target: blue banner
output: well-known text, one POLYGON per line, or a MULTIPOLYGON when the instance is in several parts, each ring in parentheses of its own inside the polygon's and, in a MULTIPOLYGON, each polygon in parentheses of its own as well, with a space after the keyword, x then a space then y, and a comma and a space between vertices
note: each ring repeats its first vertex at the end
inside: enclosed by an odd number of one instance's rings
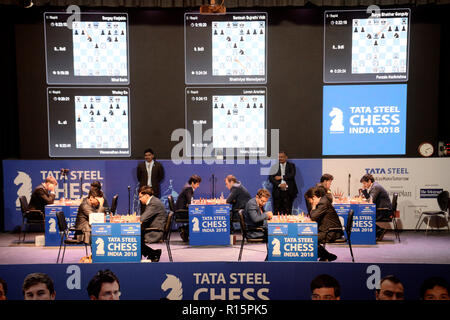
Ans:
POLYGON ((0 277, 7 282, 8 290, 7 299, 12 300, 23 300, 22 287, 25 276, 31 273, 40 272, 48 274, 54 282, 57 300, 89 300, 86 288, 90 280, 99 270, 110 269, 120 279, 121 300, 158 300, 164 298, 172 300, 254 300, 311 300, 310 283, 319 274, 329 274, 337 280, 341 288, 341 300, 375 300, 375 290, 385 275, 396 275, 405 287, 405 299, 410 300, 419 300, 419 289, 425 279, 432 276, 440 276, 450 282, 447 264, 435 264, 355 263, 281 262, 249 262, 243 263, 223 262, 159 263, 97 264, 46 264, 0 265, 0 277))
MULTIPOLYGON (((78 199, 87 195, 91 182, 98 180, 102 183, 102 188, 110 206, 113 195, 118 194, 118 200, 117 213, 122 214, 140 212, 140 206, 138 196, 138 185, 136 169, 139 162, 144 160, 3 160, 4 192, 4 219, 6 231, 11 231, 22 225, 22 215, 20 209, 19 196, 25 196, 29 201, 33 190, 49 175, 54 176, 57 180, 56 199, 60 199, 64 196, 70 199, 78 199), (70 169, 66 179, 59 174, 62 168, 70 169)), ((165 169, 165 177, 161 184, 161 199, 168 209, 167 196, 172 195, 176 200, 184 185, 192 174, 198 174, 203 178, 199 188, 194 192, 194 198, 211 198, 213 195, 218 198, 223 194, 226 198, 230 191, 225 187, 224 179, 229 174, 235 175, 249 191, 251 195, 255 196, 258 189, 265 188, 272 192, 272 186, 268 180, 268 176, 262 173, 262 168, 269 168, 270 164, 266 165, 235 162, 231 164, 215 162, 211 164, 191 162, 176 164, 169 160, 159 160, 165 169)), ((322 159, 307 159, 297 160, 291 160, 297 167, 296 180, 299 192, 292 209, 294 214, 307 211, 303 195, 309 187, 314 186, 319 180, 322 173, 322 159)), ((267 210, 272 210, 271 198, 266 205, 267 210)))

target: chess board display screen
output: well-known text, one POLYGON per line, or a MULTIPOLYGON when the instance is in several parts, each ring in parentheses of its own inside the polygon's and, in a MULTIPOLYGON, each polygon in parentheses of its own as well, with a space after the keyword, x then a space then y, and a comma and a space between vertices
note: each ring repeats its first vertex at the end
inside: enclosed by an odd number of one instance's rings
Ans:
POLYGON ((323 75, 325 83, 366 82, 406 82, 408 78, 410 25, 410 9, 384 9, 376 10, 324 11, 324 66, 323 75))
POLYGON ((44 13, 46 50, 47 84, 129 84, 128 23, 128 14, 98 13, 80 13, 77 20, 70 13, 44 13))
POLYGON ((267 13, 238 13, 218 15, 206 15, 186 13, 185 18, 185 80, 187 84, 263 84, 267 82, 267 13))
POLYGON ((266 117, 267 105, 266 88, 239 88, 235 87, 229 88, 199 88, 187 87, 186 92, 186 126, 191 137, 191 144, 188 149, 194 149, 194 155, 211 156, 230 155, 232 151, 236 156, 265 156, 267 147, 266 132, 266 117))
POLYGON ((130 96, 128 88, 48 88, 48 116, 49 138, 49 151, 50 157, 130 157, 130 119, 129 114, 130 96))

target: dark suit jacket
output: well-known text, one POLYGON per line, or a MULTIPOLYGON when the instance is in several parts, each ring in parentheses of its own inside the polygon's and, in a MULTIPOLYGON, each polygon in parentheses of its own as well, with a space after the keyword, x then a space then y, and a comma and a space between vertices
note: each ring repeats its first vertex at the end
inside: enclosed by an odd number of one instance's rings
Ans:
MULTIPOLYGON (((140 218, 142 231, 146 228, 156 228, 164 230, 168 215, 165 208, 163 203, 156 196, 152 196, 148 205, 146 205, 145 211, 142 213, 140 218)), ((145 239, 148 243, 152 243, 159 242, 163 236, 163 232, 146 232, 145 235, 145 239)))
MULTIPOLYGON (((284 180, 288 187, 287 191, 291 198, 295 198, 298 193, 298 191, 295 179, 296 172, 296 168, 294 163, 286 161, 286 166, 284 180)), ((281 176, 281 168, 279 163, 277 172, 273 175, 269 175, 269 181, 273 184, 272 197, 277 199, 281 190, 279 187, 281 180, 275 180, 275 176, 281 176)))
POLYGON ((342 228, 339 218, 334 208, 329 200, 327 196, 323 196, 316 207, 316 209, 310 211, 310 219, 318 223, 318 229, 319 233, 326 233, 329 228, 342 228))
MULTIPOLYGON (((154 164, 152 169, 151 178, 152 187, 154 191, 154 195, 159 198, 161 194, 160 191, 160 183, 164 177, 164 169, 162 165, 158 161, 154 160, 154 164)), ((138 163, 137 172, 137 178, 141 187, 148 184, 148 174, 145 161, 138 163)))
POLYGON ((193 196, 194 192, 193 188, 188 184, 185 184, 185 185, 182 190, 178 196, 175 206, 175 210, 183 210, 181 209, 187 210, 193 196))
POLYGON ((247 189, 239 182, 235 183, 234 183, 230 190, 230 193, 226 200, 227 203, 232 205, 232 211, 236 211, 240 209, 244 209, 247 203, 251 198, 251 196, 247 189))
POLYGON ((89 215, 90 213, 99 212, 105 212, 105 208, 103 206, 96 208, 92 206, 91 205, 88 199, 89 198, 84 198, 80 205, 78 209, 75 225, 75 228, 84 230, 85 231, 90 231, 91 229, 90 225, 89 224, 89 215))
POLYGON ((388 208, 390 212, 392 210, 392 206, 390 198, 388 193, 378 182, 374 182, 369 193, 367 190, 363 190, 362 192, 364 196, 368 199, 368 198, 372 197, 372 202, 376 205, 376 209, 383 208, 388 208))
MULTIPOLYGON (((267 217, 268 219, 267 213, 262 211, 256 201, 256 198, 251 198, 247 203, 244 210, 244 216, 246 224, 248 228, 255 228, 260 227, 267 230, 267 217)), ((256 231, 248 231, 248 238, 260 238, 264 236, 264 232, 256 231)))
POLYGON ((55 194, 50 194, 45 188, 43 184, 42 184, 35 188, 31 196, 31 198, 28 206, 28 210, 39 210, 45 214, 45 206, 53 203, 55 198, 55 194))

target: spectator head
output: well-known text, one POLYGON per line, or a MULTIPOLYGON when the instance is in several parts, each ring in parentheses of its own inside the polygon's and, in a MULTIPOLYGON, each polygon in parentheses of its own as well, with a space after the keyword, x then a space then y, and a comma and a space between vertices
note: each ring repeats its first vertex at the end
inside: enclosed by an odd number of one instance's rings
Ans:
POLYGON ((56 295, 53 281, 47 274, 41 273, 33 273, 26 276, 23 283, 22 290, 23 295, 25 300, 54 300, 56 295))
POLYGON ((449 291, 450 293, 449 284, 445 279, 441 277, 430 277, 425 280, 422 284, 420 288, 420 298, 423 300, 450 300, 449 291))
POLYGON ((397 277, 393 275, 389 275, 380 280, 380 289, 376 289, 376 300, 404 300, 404 288, 401 282, 397 277))
POLYGON ((327 274, 322 274, 315 277, 312 281, 310 285, 311 293, 311 300, 340 300, 340 285, 338 281, 333 277, 327 274))
POLYGON ((87 290, 90 300, 119 300, 121 294, 120 289, 120 285, 118 277, 110 270, 106 269, 107 270, 99 270, 95 276, 91 279, 88 285, 87 290))

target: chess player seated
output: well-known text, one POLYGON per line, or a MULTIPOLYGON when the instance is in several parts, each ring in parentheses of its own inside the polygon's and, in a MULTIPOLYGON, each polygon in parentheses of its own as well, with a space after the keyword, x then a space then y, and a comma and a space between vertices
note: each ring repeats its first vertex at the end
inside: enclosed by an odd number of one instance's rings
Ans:
POLYGON ((78 209, 75 225, 75 229, 81 230, 81 233, 76 235, 78 241, 83 241, 89 245, 91 241, 91 226, 89 223, 89 215, 92 213, 96 213, 100 212, 105 213, 103 193, 99 190, 95 188, 91 188, 87 197, 83 199, 78 209))
POLYGON ((154 194, 153 189, 149 186, 142 186, 139 190, 139 199, 141 204, 145 205, 145 209, 143 213, 142 212, 140 217, 141 227, 141 255, 153 262, 158 262, 161 255, 161 249, 153 249, 146 245, 146 242, 151 243, 155 243, 161 241, 163 237, 163 232, 167 219, 168 215, 163 203, 154 194), (155 229, 148 232, 145 230, 149 228, 155 229))
POLYGON ((268 233, 267 220, 269 220, 273 217, 273 213, 270 211, 265 211, 265 206, 270 197, 270 192, 265 189, 259 189, 255 197, 249 200, 246 205, 244 211, 244 218, 248 229, 247 236, 253 239, 260 238, 264 239, 264 242, 267 242, 268 238, 268 233))

